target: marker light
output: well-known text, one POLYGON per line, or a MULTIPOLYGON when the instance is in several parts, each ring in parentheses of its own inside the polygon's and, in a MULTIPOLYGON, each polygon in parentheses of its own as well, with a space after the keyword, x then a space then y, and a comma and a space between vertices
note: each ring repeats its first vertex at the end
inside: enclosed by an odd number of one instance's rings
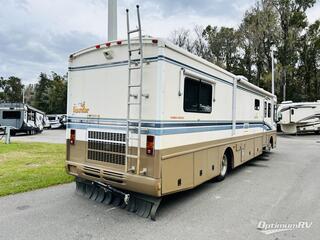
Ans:
POLYGON ((76 137, 76 133, 75 129, 71 129, 70 134, 70 144, 73 145, 75 144, 76 137))
POLYGON ((149 136, 147 136, 146 149, 146 154, 149 155, 154 155, 154 136, 147 135, 149 136))

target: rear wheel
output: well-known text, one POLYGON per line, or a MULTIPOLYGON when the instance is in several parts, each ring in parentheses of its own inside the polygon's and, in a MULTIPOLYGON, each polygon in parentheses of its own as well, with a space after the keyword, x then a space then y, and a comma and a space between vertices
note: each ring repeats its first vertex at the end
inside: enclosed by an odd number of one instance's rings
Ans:
POLYGON ((222 159, 221 163, 220 174, 217 178, 218 182, 219 181, 225 180, 224 179, 227 174, 228 170, 228 157, 226 152, 225 152, 222 159))

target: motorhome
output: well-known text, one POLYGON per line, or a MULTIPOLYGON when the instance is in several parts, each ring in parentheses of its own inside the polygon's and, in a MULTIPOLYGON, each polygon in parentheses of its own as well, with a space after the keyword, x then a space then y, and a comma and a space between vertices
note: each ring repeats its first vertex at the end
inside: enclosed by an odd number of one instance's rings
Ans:
POLYGON ((275 148, 277 142, 274 109, 276 102, 276 96, 250 83, 243 77, 235 75, 162 39, 141 36, 141 27, 135 30, 128 30, 128 40, 118 40, 96 45, 71 54, 69 60, 67 121, 67 155, 66 168, 68 173, 76 177, 77 189, 85 195, 98 201, 126 207, 130 211, 135 212, 140 216, 155 218, 155 213, 163 196, 194 188, 211 179, 223 180, 230 170, 262 154, 264 150, 275 148), (139 33, 138 38, 131 38, 130 33, 139 33))
POLYGON ((287 134, 293 134, 310 132, 314 132, 318 134, 320 133, 320 99, 316 102, 297 102, 295 103, 291 101, 286 101, 281 103, 278 107, 277 113, 278 117, 278 123, 281 127, 281 131, 287 134))
POLYGON ((17 133, 26 133, 31 135, 37 133, 39 133, 43 131, 45 113, 27 104, 19 103, 0 103, 0 127, 11 127, 11 134, 14 135, 17 133))

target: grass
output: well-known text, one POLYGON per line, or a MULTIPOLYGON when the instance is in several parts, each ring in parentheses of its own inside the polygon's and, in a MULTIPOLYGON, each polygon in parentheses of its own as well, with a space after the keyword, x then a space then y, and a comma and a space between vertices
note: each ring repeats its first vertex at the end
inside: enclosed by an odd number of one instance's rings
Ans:
POLYGON ((64 166, 66 152, 66 148, 64 144, 32 143, 14 142, 8 145, 0 143, 0 196, 2 196, 41 188, 64 183, 72 182, 74 178, 66 173, 64 166))

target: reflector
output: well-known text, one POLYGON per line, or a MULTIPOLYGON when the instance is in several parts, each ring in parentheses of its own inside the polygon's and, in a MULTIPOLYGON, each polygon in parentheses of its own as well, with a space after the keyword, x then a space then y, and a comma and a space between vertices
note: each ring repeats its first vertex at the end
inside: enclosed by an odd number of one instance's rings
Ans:
POLYGON ((153 155, 154 153, 154 136, 152 136, 148 135, 147 137, 146 150, 146 154, 149 155, 153 155))
POLYGON ((76 137, 76 133, 75 129, 71 129, 70 132, 70 144, 73 145, 75 144, 76 137))

